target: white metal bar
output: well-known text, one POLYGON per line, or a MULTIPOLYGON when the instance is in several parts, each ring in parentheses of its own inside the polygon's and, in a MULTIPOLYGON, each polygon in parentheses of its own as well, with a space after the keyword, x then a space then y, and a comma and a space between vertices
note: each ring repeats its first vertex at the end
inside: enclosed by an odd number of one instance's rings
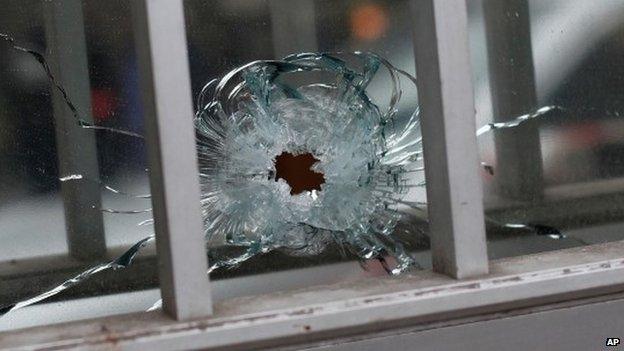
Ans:
POLYGON ((194 131, 192 122, 193 118, 183 4, 182 0, 133 0, 133 21, 145 115, 146 139, 150 169, 150 178, 161 291, 164 310, 176 319, 189 319, 210 315, 212 310, 207 269, 207 263, 200 208, 200 191, 194 131))
MULTIPOLYGON (((70 177, 61 182, 69 253, 73 258, 86 261, 100 259, 106 255, 106 247, 102 214, 96 141, 94 132, 82 129, 60 92, 52 84, 51 88, 55 123, 60 179, 73 175, 79 177, 70 177)), ((82 8, 81 0, 52 0, 43 3, 48 64, 56 80, 64 87, 74 106, 79 110, 81 120, 92 123, 89 74, 82 8)))
POLYGON ((401 279, 376 277, 345 284, 329 285, 291 292, 282 292, 262 296, 262 300, 249 303, 250 297, 237 298, 219 303, 216 315, 212 318, 189 322, 176 322, 151 313, 142 313, 26 329, 22 331, 0 333, 0 346, 32 349, 70 349, 78 347, 90 347, 94 349, 107 349, 113 346, 121 350, 149 350, 216 349, 241 350, 282 345, 294 341, 303 342, 318 339, 364 333, 454 319, 581 298, 624 292, 624 242, 620 241, 586 248, 577 248, 493 261, 491 275, 483 279, 472 279, 460 282, 446 276, 420 271, 401 279))
POLYGON ((482 197, 482 186, 478 171, 478 153, 475 134, 475 116, 472 81, 467 33, 467 14, 465 0, 415 0, 413 4, 414 20, 414 41, 419 101, 421 108, 421 117, 429 218, 431 237, 432 263, 434 270, 458 278, 463 278, 486 274, 488 270, 482 197))
POLYGON ((274 50, 275 58, 280 59, 290 54, 302 52, 314 52, 318 50, 315 17, 314 1, 310 0, 269 0, 269 7, 271 19, 272 33, 272 39, 274 50))
MULTIPOLYGON (((483 5, 487 42, 488 60, 493 116, 494 122, 503 122, 535 110, 537 106, 531 36, 530 31, 529 5, 527 0, 484 0, 483 5)), ((502 195, 516 199, 533 201, 541 199, 543 189, 541 148, 538 128, 531 124, 525 124, 512 130, 502 130, 495 134, 496 161, 495 176, 496 185, 502 195)))

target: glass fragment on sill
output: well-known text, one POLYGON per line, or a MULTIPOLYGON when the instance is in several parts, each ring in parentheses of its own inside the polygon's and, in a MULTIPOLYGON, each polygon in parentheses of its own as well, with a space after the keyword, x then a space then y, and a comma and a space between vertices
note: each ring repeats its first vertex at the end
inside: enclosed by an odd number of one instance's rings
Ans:
MULTIPOLYGON (((399 209, 406 207, 422 211, 427 203, 405 198, 411 189, 425 187, 418 107, 410 111, 400 111, 400 102, 404 89, 416 89, 416 79, 376 54, 356 52, 352 53, 307 53, 289 56, 282 60, 252 62, 229 72, 220 79, 209 82, 199 95, 195 121, 203 219, 211 265, 209 272, 222 267, 231 268, 258 254, 277 249, 296 256, 320 254, 332 242, 363 260, 378 259, 389 274, 398 274, 417 264, 393 233, 405 213, 399 209), (388 105, 383 107, 367 91, 368 85, 380 74, 386 74, 391 84, 391 95, 388 105), (211 250, 224 244, 244 249, 239 256, 218 258, 211 250), (384 256, 392 256, 396 264, 390 265, 384 256)), ((0 315, 39 302, 75 285, 102 271, 127 267, 141 249, 154 241, 153 234, 136 243, 117 259, 93 267, 37 296, 0 308, 0 315)), ((37 60, 55 88, 62 95, 80 127, 144 139, 142 135, 133 132, 85 123, 63 87, 54 78, 42 54, 20 46, 8 35, 0 33, 0 37, 14 49, 29 54, 37 60)), ((548 106, 508 122, 487 124, 477 131, 477 136, 497 129, 512 128, 531 119, 542 117, 557 106, 548 106)), ((540 230, 543 226, 519 224, 494 224, 525 229, 554 238, 562 238, 556 229, 540 230)), ((150 194, 132 194, 101 183, 103 190, 122 196, 150 199, 150 194)), ((152 209, 124 210, 102 208, 103 213, 130 214, 148 212, 152 209)), ((91 181, 78 174, 60 176, 59 181, 91 181)), ((493 166, 481 164, 488 173, 494 174, 493 166)), ((154 224, 152 219, 139 222, 139 226, 154 224)))

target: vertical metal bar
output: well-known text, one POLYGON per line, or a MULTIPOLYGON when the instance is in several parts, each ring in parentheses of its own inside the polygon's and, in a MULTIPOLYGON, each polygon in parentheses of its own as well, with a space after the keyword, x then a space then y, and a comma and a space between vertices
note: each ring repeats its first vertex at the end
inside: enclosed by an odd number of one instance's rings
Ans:
POLYGON ((415 0, 412 4, 415 17, 414 44, 417 76, 419 83, 418 95, 420 103, 429 219, 431 234, 432 263, 435 271, 459 278, 464 278, 487 274, 488 268, 484 222, 482 185, 478 169, 479 165, 475 129, 475 115, 467 29, 467 13, 465 0, 415 0))
POLYGON ((154 215, 161 292, 164 312, 179 320, 209 316, 212 310, 205 246, 200 209, 200 194, 198 170, 193 123, 193 115, 183 4, 182 0, 134 0, 132 4, 135 39, 140 73, 140 82, 143 98, 153 211, 154 215))
POLYGON ((269 6, 272 29, 272 36, 275 58, 282 58, 290 54, 301 52, 314 52, 318 50, 316 30, 314 1, 310 0, 269 0, 269 6))
MULTIPOLYGON (((96 141, 94 132, 82 129, 60 92, 56 88, 51 87, 55 124, 60 179, 73 175, 78 177, 70 177, 60 183, 64 204, 68 246, 70 256, 80 260, 94 260, 105 256, 106 249, 103 220, 102 216, 96 141)), ((44 15, 48 63, 53 74, 66 90, 82 119, 88 122, 92 122, 88 62, 81 0, 54 0, 44 2, 44 15)))
MULTIPOLYGON (((483 0, 490 82, 493 106, 494 122, 502 122, 530 112, 536 108, 537 103, 530 31, 529 7, 527 0, 483 0)), ((522 200, 537 200, 541 198, 543 189, 541 148, 538 128, 528 123, 511 130, 503 130, 495 133, 496 159, 496 179, 498 191, 504 196, 522 200)))

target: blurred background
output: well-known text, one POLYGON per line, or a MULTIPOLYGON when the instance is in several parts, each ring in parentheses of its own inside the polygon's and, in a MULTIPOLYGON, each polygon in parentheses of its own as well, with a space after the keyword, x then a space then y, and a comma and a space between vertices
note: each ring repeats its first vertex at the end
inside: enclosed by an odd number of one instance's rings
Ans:
MULTIPOLYGON (((493 121, 505 121, 549 105, 560 107, 513 130, 489 133, 479 138, 481 158, 493 172, 483 171, 490 257, 495 258, 624 239, 624 66, 619 62, 624 52, 624 2, 617 0, 591 2, 584 0, 469 0, 469 36, 473 67, 477 127, 493 121), (558 240, 531 231, 502 228, 503 223, 520 223, 555 227, 568 236, 558 240)), ((151 225, 137 225, 151 217, 151 213, 119 214, 98 211, 102 209, 137 210, 150 208, 149 200, 104 191, 103 184, 131 194, 149 193, 144 146, 142 140, 111 133, 82 130, 96 147, 92 151, 66 137, 53 96, 54 88, 39 63, 30 54, 13 49, 7 41, 0 40, 0 265, 0 305, 48 287, 152 233, 151 225), (96 220, 81 224, 93 229, 94 254, 82 256, 69 246, 66 233, 68 213, 61 194, 73 191, 63 189, 58 179, 69 175, 60 164, 88 158, 97 193, 73 209, 74 218, 84 210, 90 216, 101 214, 101 226, 96 220)), ((186 0, 188 51, 194 97, 207 81, 251 60, 280 58, 288 54, 307 51, 375 51, 400 68, 415 75, 410 0, 220 0, 210 1, 186 0)), ((142 134, 143 123, 129 1, 118 0, 72 2, 82 16, 70 16, 37 0, 4 0, 0 18, 0 32, 12 36, 19 45, 45 54, 48 59, 63 67, 65 50, 84 56, 86 73, 79 77, 88 88, 79 90, 77 110, 96 124, 142 134), (67 22, 84 29, 58 33, 67 22)), ((106 275, 62 298, 154 287, 158 284, 152 257, 133 271, 106 275)), ((277 253, 253 262, 239 270, 220 273, 219 278, 314 265, 343 260, 330 250, 324 257, 288 259, 277 253)), ((415 239, 410 247, 419 253, 423 267, 429 266, 426 240, 415 239)), ((418 104, 414 91, 404 94, 401 110, 408 111, 418 104)), ((385 84, 374 85, 370 94, 383 101, 391 95, 385 84)), ((338 280, 361 274, 356 267, 329 278, 338 280)), ((416 200, 426 200, 424 191, 413 195, 416 200)))

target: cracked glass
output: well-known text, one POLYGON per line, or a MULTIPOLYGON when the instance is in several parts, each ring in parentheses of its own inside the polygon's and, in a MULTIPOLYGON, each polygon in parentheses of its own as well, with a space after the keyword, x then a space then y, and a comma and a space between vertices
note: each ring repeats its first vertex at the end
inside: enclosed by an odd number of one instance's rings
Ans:
MULTIPOLYGON (((59 2, 29 1, 6 1, 0 16, 0 117, 3 127, 0 133, 0 157, 3 166, 0 172, 0 236, 4 243, 0 249, 0 304, 4 313, 53 297, 57 301, 123 292, 158 285, 152 248, 147 248, 135 260, 136 265, 122 276, 113 271, 104 272, 107 260, 121 256, 111 268, 125 267, 128 257, 121 254, 152 231, 145 223, 151 218, 145 147, 139 137, 143 128, 136 77, 137 66, 130 37, 124 36, 131 31, 129 8, 122 2, 100 3, 75 1, 59 2), (80 277, 96 271, 102 272, 96 278, 79 285, 80 277)), ((59 320, 64 320, 62 314, 44 308, 33 316, 0 319, 0 329, 27 326, 40 315, 57 315, 59 320)))
MULTIPOLYGON (((252 1, 185 1, 189 60, 194 101, 202 213, 215 300, 359 278, 406 274, 411 270, 430 267, 425 185, 417 93, 414 63, 410 1, 356 1, 252 1)), ((0 18, 0 117, 5 127, 0 132, 1 183, 0 225, 2 239, 11 244, 0 246, 0 327, 34 325, 17 314, 21 308, 37 303, 134 291, 135 295, 122 295, 130 309, 101 307, 100 315, 159 308, 148 174, 143 136, 143 120, 129 4, 125 1, 8 1, 0 18)), ((476 135, 479 141, 490 259, 620 239, 620 122, 618 56, 622 6, 612 1, 590 6, 583 1, 482 0, 469 2, 469 33, 474 72, 476 135)))
MULTIPOLYGON (((383 2, 359 3, 302 2, 302 9, 284 1, 219 1, 212 3, 186 1, 186 13, 189 59, 196 112, 197 147, 207 250, 214 279, 335 264, 303 282, 291 277, 275 278, 272 289, 261 283, 244 292, 231 284, 214 294, 220 298, 369 276, 395 274, 427 265, 424 211, 424 185, 411 43, 401 39, 410 29, 404 0, 391 6, 383 2)), ((6 120, 1 156, 9 166, 3 170, 3 237, 11 240, 2 256, 2 324, 31 325, 22 309, 33 304, 94 296, 157 287, 147 164, 142 130, 143 121, 129 5, 126 1, 15 2, 7 3, 0 32, 3 60, 2 118, 6 120)), ((159 294, 150 289, 139 305, 159 294)), ((110 313, 127 311, 110 308, 110 313)))
POLYGON ((613 0, 590 4, 583 1, 495 1, 485 0, 481 2, 469 2, 471 47, 473 60, 477 125, 484 134, 479 137, 481 160, 487 168, 482 172, 487 217, 489 254, 491 259, 607 242, 623 239, 621 201, 623 139, 620 130, 622 107, 620 96, 623 88, 620 71, 622 67, 618 60, 624 23, 621 19, 622 3, 613 0), (485 132, 498 127, 516 125, 510 129, 485 132))

